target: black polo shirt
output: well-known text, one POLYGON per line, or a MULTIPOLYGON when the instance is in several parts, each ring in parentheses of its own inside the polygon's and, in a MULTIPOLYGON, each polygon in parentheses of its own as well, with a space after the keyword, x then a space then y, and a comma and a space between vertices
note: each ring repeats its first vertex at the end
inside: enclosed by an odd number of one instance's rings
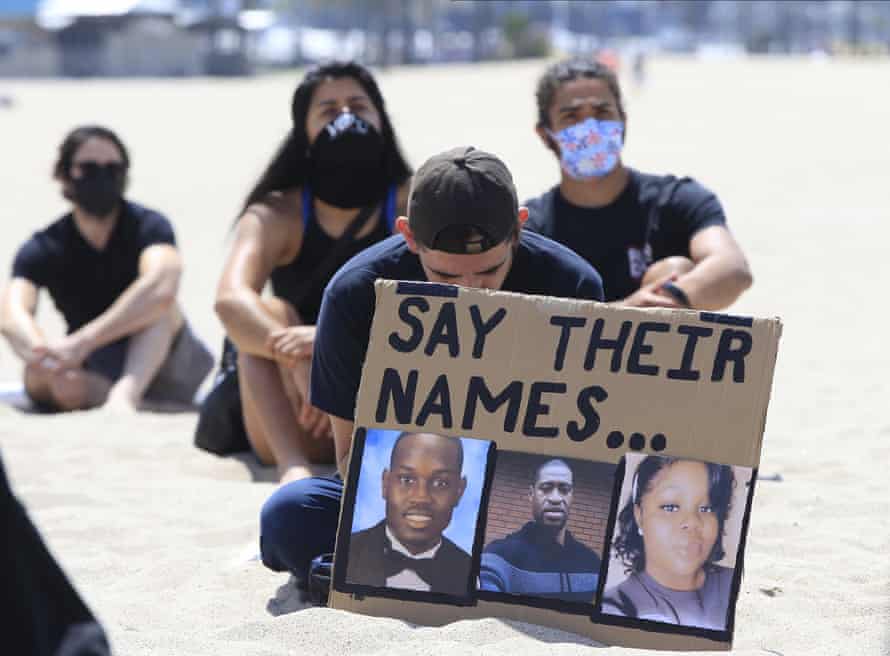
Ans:
POLYGON ((70 334, 107 310, 126 288, 137 279, 139 257, 144 249, 155 244, 175 244, 174 232, 169 221, 160 213, 131 202, 125 202, 123 210, 104 249, 98 251, 83 237, 70 213, 35 234, 21 246, 14 260, 11 276, 25 278, 37 286, 47 288, 57 308, 64 317, 70 334))

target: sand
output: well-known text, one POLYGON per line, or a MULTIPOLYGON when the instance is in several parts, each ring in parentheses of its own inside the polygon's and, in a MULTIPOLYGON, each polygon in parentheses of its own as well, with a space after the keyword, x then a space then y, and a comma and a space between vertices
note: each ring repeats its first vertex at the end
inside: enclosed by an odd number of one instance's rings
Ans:
MULTIPOLYGON (((755 274, 755 286, 732 308, 737 313, 781 317, 785 324, 765 436, 761 472, 781 479, 761 482, 756 492, 736 621, 735 651, 741 654, 890 654, 890 497, 885 486, 890 447, 887 324, 885 255, 890 234, 889 61, 719 60, 704 62, 662 59, 652 62, 650 85, 638 91, 628 86, 629 139, 624 160, 642 170, 693 175, 718 192, 755 274)), ((295 605, 284 575, 267 571, 256 560, 259 506, 274 488, 273 474, 244 459, 219 459, 192 448, 194 414, 117 416, 102 410, 57 417, 27 415, 0 405, 0 447, 14 485, 53 551, 108 630, 116 653, 132 655, 425 654, 588 653, 593 642, 570 634, 493 619, 426 628, 295 605)), ((120 131, 134 157, 130 197, 165 211, 174 222, 187 266, 179 296, 197 332, 217 348, 222 332, 211 306, 229 227, 243 195, 287 128, 295 73, 246 80, 0 81, 15 103, 0 110, 2 229, 0 262, 9 263, 19 243, 65 208, 49 174, 56 147, 68 128, 83 122, 103 122, 120 131)), ((470 142, 503 155, 525 197, 542 191, 556 180, 556 166, 533 134, 533 84, 543 62, 405 69, 379 75, 401 141, 415 166, 435 150, 470 142)), ((5 343, 0 346, 0 385, 15 381, 21 367, 5 343)), ((62 324, 45 299, 40 320, 57 332, 62 324)), ((614 647, 598 653, 628 654, 632 651, 614 647)))

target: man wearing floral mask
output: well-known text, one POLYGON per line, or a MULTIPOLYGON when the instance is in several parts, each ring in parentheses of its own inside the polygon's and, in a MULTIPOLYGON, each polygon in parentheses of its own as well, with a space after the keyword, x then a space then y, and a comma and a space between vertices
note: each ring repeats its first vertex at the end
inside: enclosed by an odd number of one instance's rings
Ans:
POLYGON ((555 63, 540 78, 536 92, 538 111, 537 133, 561 164, 561 181, 548 192, 525 203, 529 210, 528 227, 572 248, 594 266, 602 276, 606 300, 627 306, 710 309, 715 310, 729 306, 753 282, 746 258, 727 227, 722 205, 713 193, 692 179, 645 174, 625 166, 620 157, 626 134, 626 116, 615 72, 593 59, 574 59, 555 63))

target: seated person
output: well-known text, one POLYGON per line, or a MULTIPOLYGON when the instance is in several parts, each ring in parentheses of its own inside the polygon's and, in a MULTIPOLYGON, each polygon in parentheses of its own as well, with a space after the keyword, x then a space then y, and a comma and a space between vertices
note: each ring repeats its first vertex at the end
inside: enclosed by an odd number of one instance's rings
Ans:
POLYGON ((481 558, 480 589, 514 594, 592 603, 597 588, 601 560, 598 554, 574 538, 567 526, 574 494, 574 474, 566 462, 554 458, 539 466, 528 492, 533 520, 528 522, 519 530, 486 546, 481 558))
MULTIPOLYGON (((369 340, 375 305, 374 283, 378 278, 458 284, 463 286, 567 298, 603 300, 599 274, 574 252, 546 238, 521 229, 527 217, 527 208, 519 207, 511 174, 496 156, 467 146, 433 156, 418 171, 412 186, 407 217, 400 216, 395 223, 399 234, 372 246, 342 266, 326 288, 316 333, 312 367, 312 403, 331 416, 339 473, 345 476, 352 440, 356 398, 369 340)), ((265 504, 261 518, 261 553, 264 564, 275 571, 291 571, 298 581, 305 582, 312 558, 333 551, 343 486, 341 476, 296 480, 280 487, 265 504)))
POLYGON ((291 105, 292 128, 248 197, 236 227, 234 242, 220 279, 215 307, 230 340, 237 346, 239 386, 245 426, 250 445, 261 463, 277 466, 282 483, 333 470, 334 448, 329 419, 308 401, 310 363, 323 289, 338 268, 354 255, 393 234, 395 217, 404 211, 411 171, 401 151, 380 90, 371 73, 359 64, 334 62, 310 69, 295 90, 291 105), (262 295, 265 284, 271 283, 272 295, 262 295))
POLYGON ((346 580, 354 584, 462 595, 467 595, 471 565, 471 556, 444 535, 466 487, 466 478, 462 477, 463 448, 459 438, 427 433, 401 433, 394 443, 388 468, 383 471, 382 492, 385 502, 385 518, 375 525, 351 535, 346 580))
POLYGON ((24 380, 27 395, 41 408, 63 411, 92 408, 107 403, 127 409, 139 408, 144 397, 153 401, 191 404, 196 390, 212 366, 212 355, 190 331, 175 300, 182 268, 171 225, 163 215, 123 198, 130 161, 125 146, 112 131, 98 126, 84 126, 71 131, 61 145, 54 173, 72 207, 69 213, 28 239, 15 256, 11 279, 0 302, 0 328, 25 365, 24 380), (67 335, 59 339, 48 338, 35 320, 39 289, 45 287, 67 323, 67 335))
POLYGON ((529 212, 528 228, 571 247, 602 274, 606 300, 627 306, 714 309, 729 307, 752 283, 752 276, 744 254, 728 229, 722 205, 713 193, 690 178, 645 174, 625 166, 620 157, 626 134, 626 115, 616 74, 602 63, 590 59, 574 59, 550 65, 539 81, 536 93, 538 111, 537 134, 561 163, 561 182, 541 196, 527 201, 529 212))

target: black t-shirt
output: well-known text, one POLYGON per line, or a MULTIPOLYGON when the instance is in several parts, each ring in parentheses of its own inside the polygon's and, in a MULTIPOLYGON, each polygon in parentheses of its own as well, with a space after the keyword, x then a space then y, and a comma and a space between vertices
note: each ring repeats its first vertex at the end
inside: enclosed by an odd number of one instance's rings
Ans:
POLYGON ((726 224, 723 208, 714 194, 692 179, 644 174, 630 168, 628 185, 614 202, 606 206, 595 208, 583 208, 571 204, 561 195, 558 185, 541 196, 524 202, 530 213, 527 227, 570 247, 596 268, 602 276, 607 301, 623 299, 636 291, 648 265, 652 262, 674 255, 689 256, 689 243, 695 233, 706 227, 726 224))
MULTIPOLYGON (((361 373, 366 354, 375 306, 374 282, 379 278, 409 281, 426 281, 419 258, 408 249, 403 237, 396 235, 368 248, 345 264, 332 279, 325 291, 317 327, 313 353, 311 388, 311 403, 325 412, 344 419, 353 420, 361 373)), ((603 294, 600 276, 592 267, 570 250, 547 238, 522 230, 514 261, 501 289, 505 291, 536 295, 593 300, 602 300, 603 294)))
POLYGON ((97 250, 83 237, 70 213, 33 235, 18 251, 12 267, 12 276, 24 278, 38 286, 47 288, 57 308, 65 318, 70 333, 75 331, 107 310, 123 291, 138 278, 138 259, 144 249, 154 244, 175 244, 174 232, 168 220, 158 212, 127 201, 104 250, 97 250))

